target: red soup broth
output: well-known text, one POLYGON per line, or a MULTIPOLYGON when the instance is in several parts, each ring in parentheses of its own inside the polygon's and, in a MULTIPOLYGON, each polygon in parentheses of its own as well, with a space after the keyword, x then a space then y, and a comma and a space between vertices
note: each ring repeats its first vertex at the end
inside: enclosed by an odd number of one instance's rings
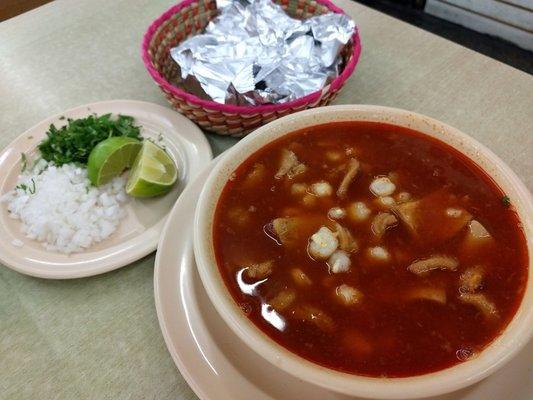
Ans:
POLYGON ((474 163, 449 145, 406 128, 375 122, 338 122, 299 130, 275 141, 253 154, 237 168, 224 188, 216 208, 213 232, 215 253, 220 272, 231 294, 247 316, 258 328, 281 346, 310 361, 335 370, 366 376, 406 377, 428 373, 450 367, 473 358, 505 329, 519 306, 527 283, 528 261, 526 241, 518 217, 504 192, 474 163))

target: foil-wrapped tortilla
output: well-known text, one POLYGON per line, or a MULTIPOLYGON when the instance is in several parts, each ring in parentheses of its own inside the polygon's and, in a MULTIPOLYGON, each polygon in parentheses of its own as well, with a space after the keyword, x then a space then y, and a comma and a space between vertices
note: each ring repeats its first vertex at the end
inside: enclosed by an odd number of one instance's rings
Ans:
POLYGON ((182 81, 194 86, 200 86, 206 96, 216 102, 237 105, 255 105, 287 102, 314 92, 321 89, 338 75, 342 62, 340 54, 343 47, 350 39, 356 29, 353 21, 344 14, 331 13, 313 17, 303 21, 291 18, 277 5, 270 0, 216 0, 220 14, 208 24, 203 34, 191 37, 170 51, 172 59, 178 64, 182 81))

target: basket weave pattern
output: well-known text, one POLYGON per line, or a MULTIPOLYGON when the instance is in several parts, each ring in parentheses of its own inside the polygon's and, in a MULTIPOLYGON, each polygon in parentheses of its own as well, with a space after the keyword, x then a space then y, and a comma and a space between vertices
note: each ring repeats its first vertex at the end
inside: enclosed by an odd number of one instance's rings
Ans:
MULTIPOLYGON (((201 33, 205 27, 217 14, 216 0, 185 0, 170 9, 153 22, 144 35, 142 47, 142 58, 149 73, 159 86, 170 103, 174 108, 195 122, 203 129, 224 135, 243 136, 258 127, 282 116, 298 111, 328 104, 334 99, 346 80, 355 69, 361 49, 359 37, 356 32, 343 52, 344 68, 339 76, 323 89, 301 98, 286 103, 256 106, 241 106, 227 105, 203 99, 170 84, 178 72, 178 68, 170 56, 170 49, 191 36, 201 33)), ((344 13, 343 11, 327 0, 272 0, 283 8, 290 16, 301 19, 330 12, 344 13)))

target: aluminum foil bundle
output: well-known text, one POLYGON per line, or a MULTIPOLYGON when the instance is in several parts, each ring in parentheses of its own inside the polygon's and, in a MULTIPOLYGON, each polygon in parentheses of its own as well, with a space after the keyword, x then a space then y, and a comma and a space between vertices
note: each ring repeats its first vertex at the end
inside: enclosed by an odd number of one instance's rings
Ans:
POLYGON ((208 24, 204 33, 190 38, 171 50, 171 56, 179 66, 182 81, 201 87, 207 97, 219 103, 239 105, 252 105, 287 102, 319 90, 338 75, 341 62, 340 52, 354 33, 355 24, 347 15, 332 13, 314 17, 302 21, 291 18, 277 5, 268 0, 216 0, 220 14, 208 24))

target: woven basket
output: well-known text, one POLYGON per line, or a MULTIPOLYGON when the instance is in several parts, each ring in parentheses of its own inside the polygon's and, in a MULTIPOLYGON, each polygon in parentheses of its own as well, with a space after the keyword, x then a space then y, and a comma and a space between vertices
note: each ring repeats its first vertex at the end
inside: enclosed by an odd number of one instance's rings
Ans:
MULTIPOLYGON (((177 66, 170 56, 170 49, 189 37, 202 32, 209 21, 217 15, 216 0, 186 0, 169 9, 151 24, 144 36, 142 46, 142 58, 149 73, 161 89, 173 108, 195 122, 203 129, 223 135, 242 136, 275 119, 297 111, 329 104, 335 97, 349 76, 353 73, 361 51, 360 38, 356 32, 342 53, 344 68, 339 76, 321 90, 293 101, 279 104, 255 106, 241 106, 227 105, 202 99, 171 84, 178 73, 177 66)), ((290 16, 301 19, 330 12, 345 13, 328 0, 275 0, 290 16)))

